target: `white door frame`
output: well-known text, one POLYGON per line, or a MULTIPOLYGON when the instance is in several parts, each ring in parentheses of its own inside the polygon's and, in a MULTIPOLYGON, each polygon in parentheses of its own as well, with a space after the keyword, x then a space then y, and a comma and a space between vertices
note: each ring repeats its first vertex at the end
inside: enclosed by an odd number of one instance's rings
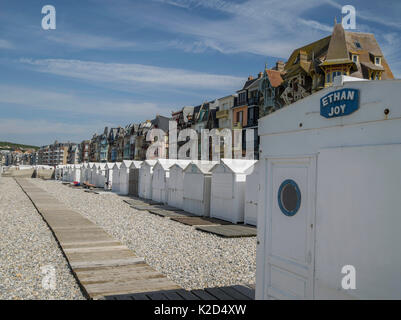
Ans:
MULTIPOLYGON (((271 235, 271 221, 272 215, 270 206, 275 199, 273 199, 272 180, 272 168, 274 164, 284 164, 287 162, 294 164, 297 162, 302 165, 308 164, 309 169, 308 172, 308 204, 309 208, 307 237, 308 235, 308 267, 303 276, 308 279, 305 299, 313 299, 314 295, 314 284, 315 240, 316 196, 317 174, 317 155, 300 155, 298 156, 272 157, 266 157, 262 159, 260 177, 260 181, 264 188, 265 195, 260 194, 259 200, 258 217, 258 237, 257 260, 257 281, 260 285, 256 289, 256 297, 259 299, 268 299, 272 298, 268 293, 268 288, 271 282, 271 275, 268 261, 279 265, 286 268, 291 272, 289 265, 281 264, 278 259, 269 259, 270 245, 269 239, 271 235)), ((275 297, 284 299, 293 298, 283 294, 281 295, 276 292, 275 297)))

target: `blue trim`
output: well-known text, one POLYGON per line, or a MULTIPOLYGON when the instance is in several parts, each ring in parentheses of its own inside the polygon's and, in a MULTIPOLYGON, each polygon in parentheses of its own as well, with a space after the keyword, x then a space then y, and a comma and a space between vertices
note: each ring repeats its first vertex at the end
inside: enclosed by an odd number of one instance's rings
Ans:
POLYGON ((279 188, 278 193, 278 202, 280 209, 284 215, 289 216, 294 216, 298 211, 300 207, 301 203, 301 193, 299 188, 297 184, 294 180, 290 179, 286 179, 288 180, 283 181, 279 188), (281 198, 281 194, 284 187, 289 184, 290 184, 295 188, 297 195, 298 199, 297 202, 296 207, 294 210, 290 211, 286 210, 282 203, 281 198))

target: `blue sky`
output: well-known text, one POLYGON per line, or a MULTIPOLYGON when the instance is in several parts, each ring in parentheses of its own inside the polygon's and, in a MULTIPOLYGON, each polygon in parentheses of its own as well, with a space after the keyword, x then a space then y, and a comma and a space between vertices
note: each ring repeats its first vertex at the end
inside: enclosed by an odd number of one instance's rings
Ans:
POLYGON ((331 34, 335 17, 340 21, 342 6, 348 4, 355 6, 357 31, 374 33, 396 77, 401 79, 401 1, 385 1, 291 0, 96 0, 65 1, 56 0, 0 0, 0 140, 39 145, 51 143, 55 140, 76 142, 90 138, 94 132, 102 132, 105 126, 111 127, 151 119, 157 114, 169 116, 172 110, 177 110, 186 105, 194 105, 230 94, 241 88, 244 80, 251 74, 256 75, 267 63, 270 68, 278 59, 287 60, 293 49, 331 34), (49 4, 56 8, 57 30, 42 30, 42 7, 49 4))

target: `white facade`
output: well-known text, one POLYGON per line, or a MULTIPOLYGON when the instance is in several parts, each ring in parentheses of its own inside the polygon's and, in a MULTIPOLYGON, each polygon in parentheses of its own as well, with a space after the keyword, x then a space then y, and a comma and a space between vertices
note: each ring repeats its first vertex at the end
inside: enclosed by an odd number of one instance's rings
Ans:
POLYGON ((105 190, 112 190, 113 180, 113 171, 114 163, 108 162, 105 167, 106 172, 105 173, 105 187, 104 185, 105 190))
POLYGON ((354 81, 327 88, 267 116, 259 120, 260 148, 260 190, 258 202, 258 233, 256 295, 257 299, 277 298, 340 299, 401 299, 401 249, 400 216, 401 198, 398 193, 401 188, 401 80, 387 80, 383 81, 354 81), (336 99, 343 88, 359 90, 359 108, 346 116, 339 116, 346 105, 336 99), (355 289, 343 287, 342 282, 346 274, 341 272, 344 266, 352 266, 351 271, 347 271, 350 278, 355 274, 355 289), (340 105, 325 112, 327 101, 323 97, 336 91, 331 101, 340 105), (322 116, 321 112, 336 116, 329 118, 322 116))
POLYGON ((246 176, 245 198, 244 215, 244 223, 247 224, 257 226, 258 204, 259 180, 259 172, 258 168, 260 164, 258 162, 254 165, 254 169, 252 173, 246 176))
POLYGON ((111 190, 116 193, 119 193, 120 191, 120 174, 121 162, 116 162, 113 167, 112 170, 113 177, 111 190))
POLYGON ((128 195, 129 187, 129 169, 133 161, 127 160, 123 160, 121 164, 120 171, 120 179, 119 194, 124 195, 128 195))
POLYGON ((152 200, 163 203, 167 203, 167 182, 169 179, 169 168, 178 160, 172 159, 158 159, 156 163, 153 168, 152 181, 152 200))
POLYGON ((254 164, 257 162, 253 160, 227 159, 221 159, 220 163, 215 165, 212 169, 210 210, 210 216, 234 223, 244 222, 245 190, 246 176, 252 173, 254 164))
POLYGON ((184 190, 183 186, 184 180, 184 170, 187 165, 192 161, 190 160, 179 160, 169 168, 169 178, 167 181, 167 201, 168 205, 176 208, 183 209, 183 196, 184 190))
POLYGON ((188 212, 195 214, 195 215, 209 217, 210 215, 210 203, 211 181, 211 173, 210 171, 217 162, 209 161, 193 161, 184 169, 184 181, 183 186, 184 190, 183 195, 183 209, 188 212))
POLYGON ((138 197, 139 183, 139 176, 140 168, 143 162, 141 161, 133 161, 130 166, 129 169, 129 173, 128 194, 134 196, 134 197, 138 197))
POLYGON ((139 171, 138 192, 139 197, 146 199, 152 199, 152 182, 153 168, 157 161, 158 160, 145 160, 142 164, 140 169, 139 171))
POLYGON ((106 164, 104 163, 99 163, 98 165, 97 163, 96 180, 96 184, 95 182, 96 187, 100 188, 104 188, 105 184, 106 174, 106 164))

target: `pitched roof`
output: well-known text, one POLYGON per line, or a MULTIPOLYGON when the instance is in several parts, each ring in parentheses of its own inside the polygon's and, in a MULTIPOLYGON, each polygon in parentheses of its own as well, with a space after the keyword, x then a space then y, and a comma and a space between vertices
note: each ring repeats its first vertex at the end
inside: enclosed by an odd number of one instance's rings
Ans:
POLYGON ((269 80, 273 88, 280 86, 282 84, 283 80, 280 71, 269 69, 267 69, 265 70, 268 76, 269 80))

